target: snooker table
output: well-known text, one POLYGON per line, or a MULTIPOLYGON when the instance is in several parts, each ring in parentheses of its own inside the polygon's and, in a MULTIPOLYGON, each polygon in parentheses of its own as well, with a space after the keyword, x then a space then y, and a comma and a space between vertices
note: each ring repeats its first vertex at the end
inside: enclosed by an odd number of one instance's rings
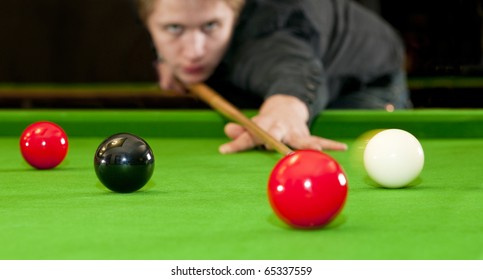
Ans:
MULTIPOLYGON (((378 111, 327 111, 316 119, 312 127, 313 133, 348 143, 349 152, 329 152, 345 169, 349 182, 349 193, 345 208, 336 220, 321 230, 297 230, 288 227, 278 220, 270 208, 266 192, 269 173, 281 156, 274 152, 255 150, 229 155, 220 155, 216 148, 227 140, 223 134, 225 119, 212 110, 0 110, 0 143, 2 150, 0 165, 0 259, 69 260, 100 259, 167 260, 327 260, 421 259, 452 260, 483 260, 483 110, 415 110, 390 112, 378 111), (370 129, 401 128, 409 131, 419 138, 424 148, 426 161, 417 186, 399 189, 386 189, 373 186, 365 175, 359 157, 358 137, 370 129), (145 188, 135 193, 123 194, 113 193, 102 187, 95 174, 93 166, 94 152, 103 139, 117 132, 131 132, 147 140, 154 152, 156 164, 153 176, 145 188), (34 170, 20 156, 19 137, 26 125, 38 120, 50 120, 62 126, 69 136, 69 152, 63 163, 53 170, 34 170)), ((244 111, 249 117, 254 111, 244 111)))

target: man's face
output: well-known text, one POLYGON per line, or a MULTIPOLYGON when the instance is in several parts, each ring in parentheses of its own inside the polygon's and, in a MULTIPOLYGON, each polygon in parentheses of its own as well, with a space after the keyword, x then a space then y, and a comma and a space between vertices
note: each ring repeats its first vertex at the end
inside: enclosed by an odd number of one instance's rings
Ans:
POLYGON ((147 20, 147 25, 153 39, 158 54, 180 80, 189 84, 205 81, 213 72, 220 62, 229 44, 236 18, 235 12, 223 0, 157 0, 152 11, 147 20))

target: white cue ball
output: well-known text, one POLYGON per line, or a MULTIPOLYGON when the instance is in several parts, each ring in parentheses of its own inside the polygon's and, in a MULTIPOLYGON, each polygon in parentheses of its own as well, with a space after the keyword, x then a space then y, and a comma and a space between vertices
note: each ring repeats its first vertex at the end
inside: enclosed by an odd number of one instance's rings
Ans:
POLYGON ((377 183, 384 187, 391 188, 398 188, 406 186, 418 177, 422 170, 424 165, 424 151, 418 139, 408 132, 400 129, 387 129, 378 133, 369 140, 365 148, 363 157, 364 161, 364 166, 369 177, 377 183))

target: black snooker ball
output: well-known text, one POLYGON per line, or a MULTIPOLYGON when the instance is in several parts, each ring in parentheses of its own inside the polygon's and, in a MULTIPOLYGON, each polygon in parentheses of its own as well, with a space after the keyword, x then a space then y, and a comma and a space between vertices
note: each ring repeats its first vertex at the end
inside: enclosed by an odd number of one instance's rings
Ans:
POLYGON ((135 135, 128 133, 120 133, 111 136, 104 140, 99 146, 96 151, 94 159, 94 164, 96 175, 103 185, 112 191, 120 193, 129 193, 134 192, 142 188, 150 179, 154 171, 155 161, 152 150, 146 141, 135 135))

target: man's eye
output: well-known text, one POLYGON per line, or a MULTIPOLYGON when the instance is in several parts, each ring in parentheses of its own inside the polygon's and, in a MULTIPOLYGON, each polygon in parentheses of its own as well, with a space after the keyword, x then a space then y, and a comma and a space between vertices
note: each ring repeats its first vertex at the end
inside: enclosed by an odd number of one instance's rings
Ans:
POLYGON ((207 23, 202 26, 202 31, 206 33, 210 33, 211 32, 219 26, 219 23, 216 21, 212 21, 207 23))
POLYGON ((166 26, 165 25, 165 30, 170 33, 173 34, 177 35, 182 33, 183 31, 183 27, 181 25, 177 24, 171 24, 166 26))

